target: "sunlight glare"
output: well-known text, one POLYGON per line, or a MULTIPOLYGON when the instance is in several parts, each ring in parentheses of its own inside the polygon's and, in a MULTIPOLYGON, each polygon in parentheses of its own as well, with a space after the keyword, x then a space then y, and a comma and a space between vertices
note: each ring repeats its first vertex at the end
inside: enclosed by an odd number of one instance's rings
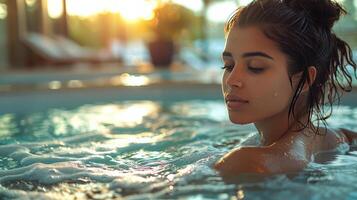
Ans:
POLYGON ((7 12, 7 8, 6 4, 0 4, 0 19, 5 19, 6 18, 8 13, 7 12))
POLYGON ((1 116, 0 117, 0 135, 3 139, 4 138, 12 135, 14 131, 14 127, 17 125, 13 124, 16 122, 15 117, 13 114, 6 114, 1 116))
POLYGON ((233 14, 233 12, 237 6, 236 3, 229 1, 225 2, 222 2, 212 3, 212 5, 208 8, 207 15, 209 21, 221 23, 221 22, 225 22, 229 17, 232 12, 233 14))
POLYGON ((157 5, 157 1, 139 0, 120 0, 122 1, 114 0, 66 0, 67 4, 67 11, 69 15, 73 15, 77 16, 86 17, 92 16, 97 14, 105 12, 116 13, 120 14, 122 17, 128 21, 133 21, 141 19, 147 20, 153 18, 153 10, 157 5))
POLYGON ((61 88, 62 87, 62 83, 59 81, 52 81, 48 83, 48 88, 52 90, 56 90, 61 88))
POLYGON ((88 120, 90 121, 111 124, 120 127, 127 127, 134 126, 138 124, 142 123, 143 118, 157 112, 159 108, 158 105, 151 102, 142 102, 144 103, 139 103, 124 107, 119 107, 115 105, 110 105, 100 106, 96 108, 97 113, 91 116, 93 118, 88 120))
POLYGON ((48 12, 48 16, 49 14, 50 18, 56 19, 62 16, 64 9, 63 11, 64 7, 63 9, 63 4, 62 0, 47 0, 48 12))
POLYGON ((148 20, 153 19, 154 15, 153 11, 156 6, 156 3, 143 0, 135 0, 137 1, 129 0, 125 0, 127 1, 122 1, 118 6, 118 10, 121 16, 125 18, 126 20, 130 21, 134 21, 140 19, 148 20))
POLYGON ((252 2, 252 0, 239 0, 239 5, 242 6, 248 5, 248 4, 252 2))
POLYGON ((67 11, 68 15, 72 15, 76 16, 87 17, 93 15, 98 14, 99 8, 97 4, 99 2, 96 0, 66 0, 67 11))
POLYGON ((150 79, 146 76, 140 75, 131 75, 127 73, 125 73, 119 76, 116 76, 110 79, 111 84, 116 85, 134 86, 142 86, 147 85, 150 83, 150 79))
POLYGON ((29 7, 31 7, 35 5, 36 1, 37 0, 25 0, 26 5, 29 7))

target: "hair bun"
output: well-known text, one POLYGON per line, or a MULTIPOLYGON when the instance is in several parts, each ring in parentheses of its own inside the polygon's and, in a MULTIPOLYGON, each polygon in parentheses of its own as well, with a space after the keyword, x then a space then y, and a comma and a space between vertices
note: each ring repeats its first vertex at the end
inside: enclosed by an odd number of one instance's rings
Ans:
POLYGON ((311 17, 313 21, 321 26, 331 29, 336 21, 339 19, 342 14, 346 14, 347 13, 345 9, 338 3, 332 0, 285 0, 288 6, 295 10, 303 11, 307 13, 311 17))

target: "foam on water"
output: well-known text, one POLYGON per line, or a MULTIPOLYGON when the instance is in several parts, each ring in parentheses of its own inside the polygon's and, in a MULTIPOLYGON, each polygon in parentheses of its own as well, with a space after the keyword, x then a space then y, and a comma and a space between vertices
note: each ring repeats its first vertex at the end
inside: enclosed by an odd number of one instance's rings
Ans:
MULTIPOLYGON (((0 147, 1 156, 10 158, 17 163, 19 163, 18 167, 0 172, 0 184, 7 185, 12 182, 22 181, 31 182, 42 185, 51 185, 71 181, 77 181, 83 179, 88 179, 95 182, 108 183, 111 190, 119 190, 133 191, 140 193, 151 191, 155 187, 164 187, 168 184, 174 184, 179 181, 190 181, 190 179, 194 179, 198 180, 208 174, 212 175, 216 173, 209 167, 216 159, 214 149, 202 149, 202 153, 190 154, 168 161, 162 160, 154 163, 148 162, 147 156, 152 157, 152 152, 145 155, 143 151, 137 151, 135 156, 130 157, 141 161, 138 163, 133 161, 129 162, 124 159, 114 159, 111 155, 115 150, 116 146, 107 147, 106 151, 97 152, 94 144, 94 149, 87 149, 81 148, 79 151, 75 148, 70 149, 76 153, 68 152, 68 148, 58 153, 54 152, 44 155, 36 155, 31 153, 33 149, 37 148, 44 145, 51 148, 56 147, 62 148, 76 141, 87 141, 88 136, 84 135, 82 138, 77 136, 72 138, 67 138, 63 141, 34 143, 29 143, 14 145, 4 145, 0 147), (160 176, 156 176, 168 169, 169 165, 181 167, 176 175, 168 174, 165 178, 165 173, 160 176), (188 179, 181 180, 179 177, 195 174, 188 179), (193 173, 196 169, 199 172, 193 173)), ((24 192, 14 190, 8 191, 2 187, 0 194, 7 196, 22 196, 24 192)), ((116 142, 115 136, 112 142, 108 137, 102 136, 104 142, 112 144, 116 142)), ((157 159, 165 158, 164 153, 155 152, 157 159)), ((36 199, 40 195, 33 193, 36 199)), ((47 198, 47 194, 40 198, 47 198)), ((91 136, 97 136, 92 134, 91 136)))

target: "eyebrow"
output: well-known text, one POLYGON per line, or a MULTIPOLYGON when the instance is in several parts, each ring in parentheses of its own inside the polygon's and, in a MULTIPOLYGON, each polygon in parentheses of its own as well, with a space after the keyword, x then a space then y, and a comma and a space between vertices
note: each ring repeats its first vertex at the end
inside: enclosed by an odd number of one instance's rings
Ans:
MULTIPOLYGON (((269 55, 265 53, 261 52, 249 52, 245 53, 241 56, 245 58, 248 57, 253 57, 257 56, 264 57, 269 59, 274 60, 273 57, 272 57, 269 55)), ((225 51, 222 54, 223 57, 233 57, 232 54, 232 53, 225 51)))

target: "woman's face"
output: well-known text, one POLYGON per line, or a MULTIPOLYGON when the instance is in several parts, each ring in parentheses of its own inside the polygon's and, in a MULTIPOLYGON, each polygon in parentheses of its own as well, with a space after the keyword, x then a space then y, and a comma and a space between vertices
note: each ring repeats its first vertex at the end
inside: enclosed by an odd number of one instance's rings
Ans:
POLYGON ((230 120, 234 123, 240 124, 253 123, 263 121, 288 111, 293 93, 288 76, 287 61, 287 57, 278 48, 277 44, 266 37, 262 31, 257 27, 249 27, 239 28, 235 27, 231 29, 226 40, 225 50, 222 55, 225 69, 222 81, 222 90, 225 98, 230 120))

